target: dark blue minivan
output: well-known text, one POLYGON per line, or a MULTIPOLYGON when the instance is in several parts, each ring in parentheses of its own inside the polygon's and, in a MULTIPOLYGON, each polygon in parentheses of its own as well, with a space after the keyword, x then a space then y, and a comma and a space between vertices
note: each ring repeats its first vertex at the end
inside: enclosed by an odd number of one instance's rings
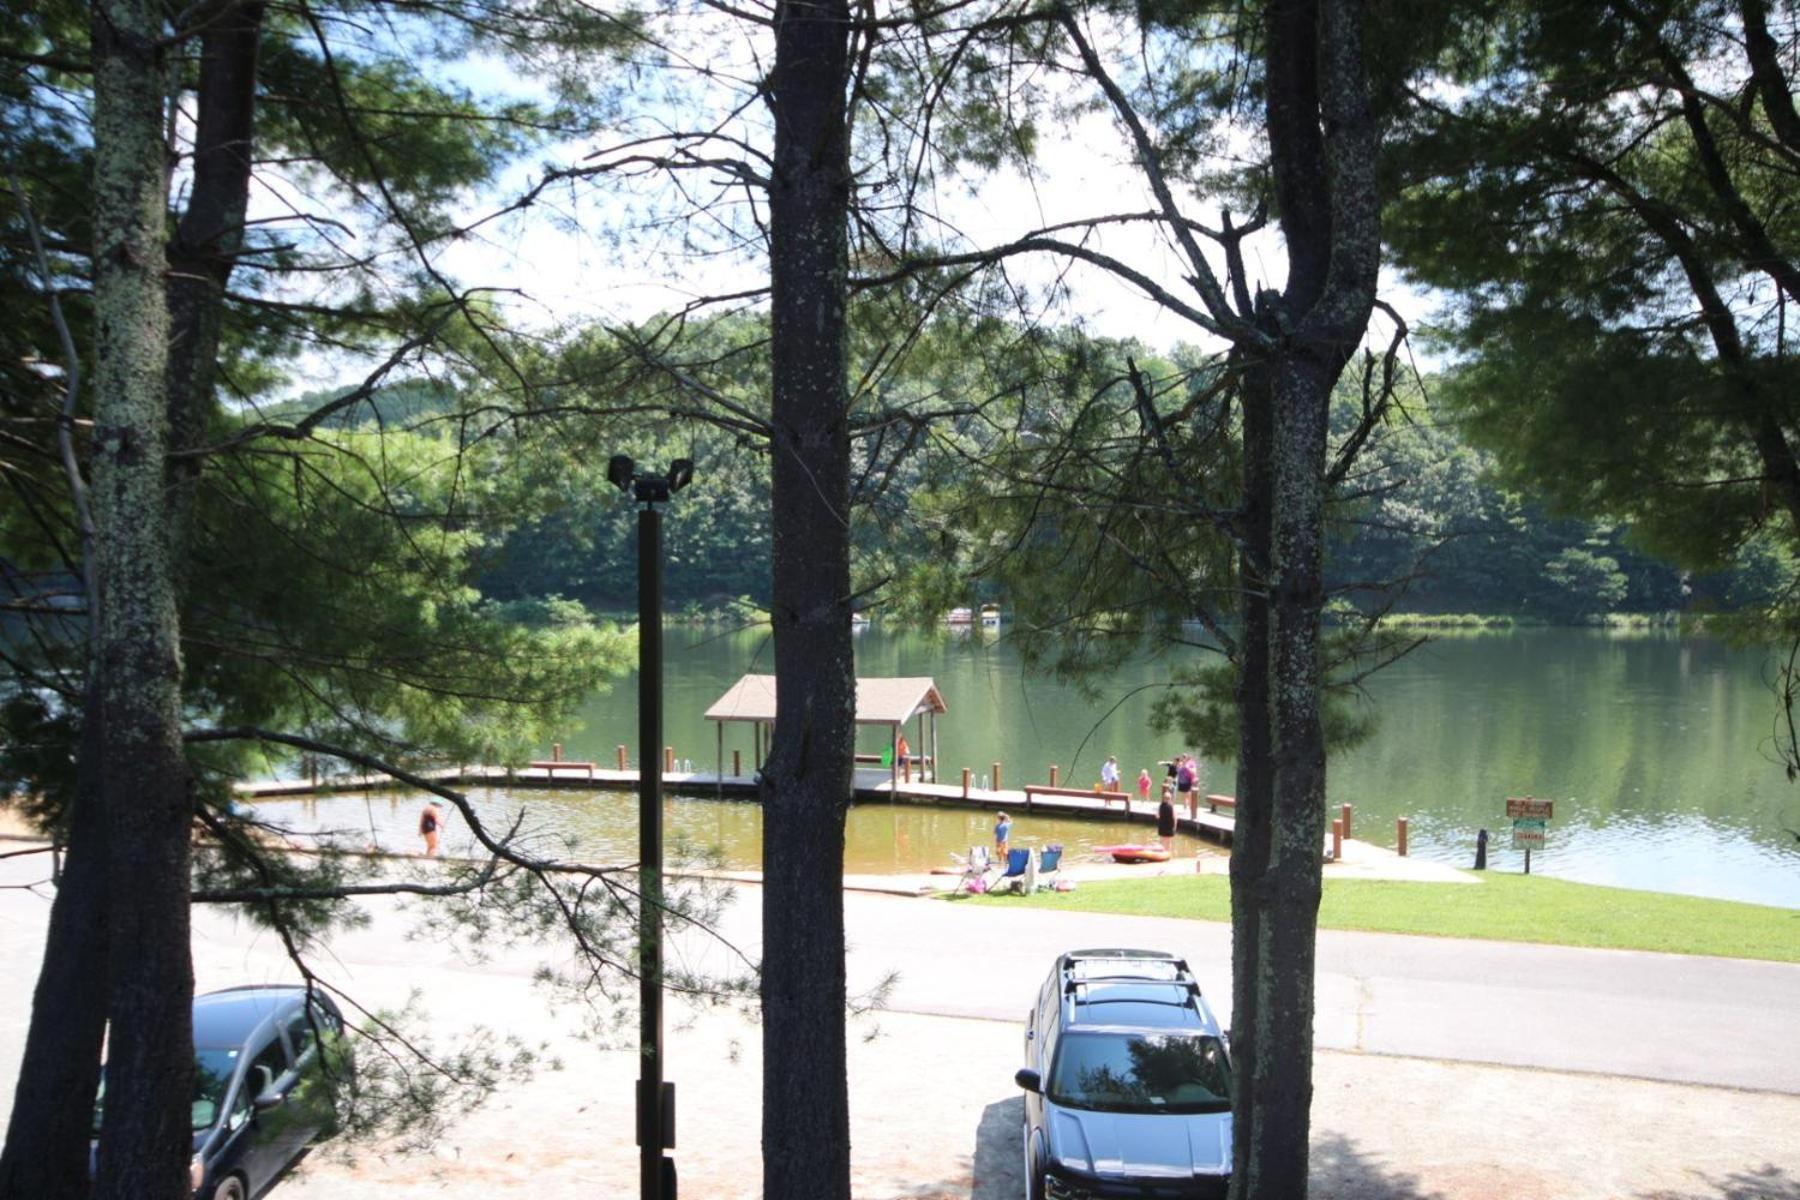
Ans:
POLYGON ((240 986, 195 997, 193 1010, 196 1076, 192 1115, 193 1144, 192 1179, 196 1200, 247 1200, 262 1193, 314 1140, 335 1131, 335 1094, 353 1070, 340 1009, 326 994, 291 985, 240 986))

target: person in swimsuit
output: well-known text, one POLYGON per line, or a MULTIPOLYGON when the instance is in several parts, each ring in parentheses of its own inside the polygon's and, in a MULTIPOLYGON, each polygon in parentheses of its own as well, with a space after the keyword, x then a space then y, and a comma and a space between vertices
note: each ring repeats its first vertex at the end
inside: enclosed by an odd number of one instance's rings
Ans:
POLYGON ((428 801, 420 815, 419 824, 419 832, 424 840, 427 856, 435 857, 438 852, 439 834, 443 820, 443 813, 434 801, 428 801))
POLYGON ((1152 781, 1148 768, 1142 768, 1137 781, 1137 791, 1140 802, 1147 805, 1151 795, 1152 781))
POLYGON ((1175 808, 1169 790, 1165 787, 1158 809, 1157 826, 1158 836, 1164 849, 1173 854, 1173 842, 1176 829, 1176 817, 1175 808))
POLYGON ((1002 811, 997 814, 997 819, 994 829, 995 857, 1000 866, 1004 869, 1006 865, 1009 847, 1010 832, 1012 825, 1010 818, 1006 812, 1002 811))

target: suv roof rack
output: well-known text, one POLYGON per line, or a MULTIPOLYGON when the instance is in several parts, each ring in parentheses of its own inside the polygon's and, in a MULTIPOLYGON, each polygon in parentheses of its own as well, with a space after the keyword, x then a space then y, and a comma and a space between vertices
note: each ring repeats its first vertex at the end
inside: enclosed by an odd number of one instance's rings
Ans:
POLYGON ((1133 983, 1147 985, 1163 985, 1179 988, 1195 997, 1201 996, 1202 992, 1196 977, 1184 959, 1163 951, 1118 950, 1071 951, 1064 955, 1060 968, 1062 983, 1061 991, 1065 1000, 1074 996, 1078 989, 1089 985, 1133 983), (1133 973, 1124 971, 1079 975, 1074 968, 1083 963, 1114 963, 1122 968, 1132 962, 1167 966, 1171 971, 1170 975, 1133 973))

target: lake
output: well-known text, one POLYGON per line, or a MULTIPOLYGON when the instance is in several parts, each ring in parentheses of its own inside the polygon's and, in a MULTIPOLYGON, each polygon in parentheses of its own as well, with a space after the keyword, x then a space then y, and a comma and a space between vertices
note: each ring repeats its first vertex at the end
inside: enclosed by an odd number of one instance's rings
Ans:
MULTIPOLYGON (((1355 837, 1392 846, 1397 816, 1408 817, 1411 854, 1468 866, 1479 828, 1491 830, 1490 867, 1519 871, 1523 855, 1511 850, 1504 798, 1527 795, 1555 800, 1546 848, 1533 854, 1533 872, 1580 881, 1800 907, 1800 843, 1784 829, 1800 829, 1800 793, 1769 754, 1777 707, 1763 680, 1763 655, 1672 633, 1550 629, 1443 636, 1369 680, 1366 695, 1380 726, 1368 743, 1332 758, 1327 779, 1331 804, 1353 803, 1355 837)), ((1065 783, 1089 786, 1107 754, 1117 754, 1128 780, 1182 747, 1150 730, 1149 715, 1169 664, 1143 655, 1123 656, 1092 697, 1028 674, 1004 636, 885 632, 877 627, 857 634, 859 674, 934 676, 950 710, 938 725, 944 779, 955 780, 966 764, 980 784, 998 759, 1008 787, 1046 781, 1053 762, 1065 783)), ((702 771, 713 767, 714 732, 701 715, 743 672, 773 670, 767 632, 671 628, 666 639, 665 741, 702 771)), ((942 863, 947 849, 987 841, 988 817, 959 810, 909 810, 865 805, 851 817, 847 870, 916 870, 942 863)), ((581 832, 624 860, 634 856, 634 817, 628 800, 531 793, 483 795, 483 805, 525 802, 536 819, 581 832)), ((678 801, 671 809, 671 827, 699 841, 719 840, 733 865, 751 865, 760 848, 760 816, 751 804, 678 801)), ((636 741, 635 676, 585 704, 582 727, 563 736, 565 756, 612 763, 616 744, 636 741)), ((1035 843, 1143 840, 1144 827, 1031 829, 1024 822, 1019 832, 1035 843)), ((346 825, 377 819, 406 838, 414 807, 382 816, 387 802, 344 799, 346 825)), ((1204 790, 1232 792, 1232 765, 1208 763, 1204 790)), ((748 727, 728 727, 726 757, 734 746, 752 759, 748 727)), ((885 738, 865 730, 858 748, 878 752, 885 738)))
MULTIPOLYGON (((1504 799, 1527 794, 1556 801, 1545 850, 1533 854, 1533 872, 1582 881, 1800 907, 1800 843, 1785 828, 1800 830, 1800 792, 1770 755, 1777 703, 1763 681, 1764 656, 1702 637, 1576 629, 1444 635, 1371 679, 1366 690, 1380 727, 1367 743, 1330 760, 1329 800, 1353 803, 1355 836, 1392 846, 1397 816, 1407 816, 1412 855, 1471 864, 1477 829, 1491 830, 1490 865, 1519 870, 1523 856, 1510 850, 1504 799)), ((1046 781, 1051 763, 1079 787, 1094 783, 1105 755, 1116 753, 1129 779, 1181 747, 1149 728, 1150 710, 1169 665, 1145 656, 1124 656, 1094 698, 1027 673, 1003 636, 884 632, 879 626, 857 633, 859 675, 932 675, 950 710, 938 725, 944 779, 970 766, 979 780, 998 759, 1007 787, 1046 781)), ((715 733, 701 715, 744 671, 773 669, 767 632, 670 628, 666 640, 665 740, 699 769, 711 769, 715 733)), ((584 729, 564 738, 566 755, 612 762, 615 744, 636 742, 635 675, 584 706, 584 729)), ((1208 763, 1205 790, 1232 792, 1232 765, 1208 763)), ((728 727, 727 743, 751 758, 748 730, 728 727)), ((883 735, 868 729, 859 748, 879 751, 883 735)))

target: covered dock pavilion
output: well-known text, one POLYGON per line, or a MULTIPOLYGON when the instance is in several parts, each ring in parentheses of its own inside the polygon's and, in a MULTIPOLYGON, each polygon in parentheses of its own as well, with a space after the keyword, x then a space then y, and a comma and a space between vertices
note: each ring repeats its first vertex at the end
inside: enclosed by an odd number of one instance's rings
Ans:
MULTIPOLYGON (((886 726, 889 731, 889 762, 891 782, 897 789, 899 782, 898 741, 907 722, 917 721, 916 754, 929 763, 934 780, 938 755, 936 717, 948 710, 931 677, 859 677, 856 682, 856 726, 886 726)), ((725 724, 732 722, 749 723, 754 727, 754 763, 759 770, 766 755, 776 715, 776 680, 774 675, 745 674, 705 712, 705 719, 715 723, 719 778, 723 778, 725 724)))

